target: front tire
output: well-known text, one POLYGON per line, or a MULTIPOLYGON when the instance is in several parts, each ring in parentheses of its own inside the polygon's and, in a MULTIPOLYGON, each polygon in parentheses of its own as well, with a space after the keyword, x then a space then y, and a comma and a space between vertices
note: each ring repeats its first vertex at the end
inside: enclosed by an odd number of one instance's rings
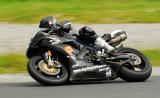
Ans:
MULTIPOLYGON (((128 65, 125 65, 121 66, 120 71, 119 69, 119 74, 120 78, 122 78, 124 80, 131 82, 139 82, 147 80, 151 75, 152 71, 152 68, 150 63, 146 56, 145 56, 140 52, 134 49, 130 48, 119 48, 118 51, 120 53, 130 53, 136 55, 141 59, 141 63, 138 65, 141 69, 140 71, 136 71, 134 68, 134 67, 135 66, 129 65, 131 67, 128 67, 128 65)), ((137 63, 139 63, 138 61, 137 63)))
POLYGON ((64 64, 60 62, 62 66, 60 70, 61 70, 61 71, 58 78, 57 77, 53 75, 49 75, 39 70, 41 69, 37 69, 38 63, 42 60, 44 59, 40 56, 35 56, 31 58, 28 63, 27 68, 28 72, 31 76, 33 78, 38 82, 44 85, 59 85, 63 84, 67 81, 69 76, 68 71, 64 65, 64 64))

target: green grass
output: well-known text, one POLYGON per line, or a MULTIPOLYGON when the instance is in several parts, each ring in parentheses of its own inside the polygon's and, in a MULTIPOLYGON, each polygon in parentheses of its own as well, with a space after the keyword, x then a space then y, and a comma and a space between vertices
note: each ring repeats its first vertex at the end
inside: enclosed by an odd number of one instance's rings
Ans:
MULTIPOLYGON (((21 54, 12 53, 8 54, 4 54, 0 56, 0 74, 5 73, 23 73, 27 71, 26 68, 27 62, 27 58, 23 55, 21 54)), ((142 50, 143 53, 148 57, 151 62, 152 65, 155 66, 160 66, 160 49, 153 49, 151 50, 142 50)))
POLYGON ((160 66, 160 49, 153 49, 151 50, 142 50, 142 51, 148 58, 151 62, 152 65, 155 66, 160 66))
POLYGON ((0 57, 0 74, 4 73, 8 74, 9 73, 22 73, 26 72, 26 68, 27 60, 25 56, 21 54, 9 53, 11 54, 2 54, 0 57))
POLYGON ((77 23, 159 23, 160 21, 160 0, 0 0, 0 22, 21 23, 38 23, 40 19, 44 16, 50 15, 54 16, 60 20, 70 20, 77 23))

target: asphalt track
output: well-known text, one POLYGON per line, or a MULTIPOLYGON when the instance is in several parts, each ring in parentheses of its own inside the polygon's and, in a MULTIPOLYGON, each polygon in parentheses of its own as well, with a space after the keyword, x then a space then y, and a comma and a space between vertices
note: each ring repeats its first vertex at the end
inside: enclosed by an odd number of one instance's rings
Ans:
POLYGON ((1 77, 0 86, 0 98, 160 98, 160 76, 153 76, 146 81, 144 82, 126 82, 120 79, 119 79, 112 81, 95 82, 87 83, 80 83, 68 84, 60 86, 43 86, 39 84, 27 76, 26 78, 22 78, 27 80, 16 80, 13 82, 9 80, 3 80, 1 79, 5 79, 1 77), (3 81, 7 81, 8 82, 3 82, 3 81))

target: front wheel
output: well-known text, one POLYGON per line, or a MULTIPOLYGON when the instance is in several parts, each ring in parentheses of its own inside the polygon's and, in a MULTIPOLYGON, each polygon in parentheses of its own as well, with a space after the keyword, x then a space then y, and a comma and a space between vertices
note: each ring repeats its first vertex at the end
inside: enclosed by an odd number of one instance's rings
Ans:
POLYGON ((58 63, 62 66, 58 68, 53 67, 51 68, 46 65, 48 64, 46 64, 41 56, 35 56, 31 58, 28 63, 27 68, 28 72, 31 76, 33 78, 40 83, 44 85, 60 85, 64 83, 68 80, 68 71, 64 65, 64 64, 60 62, 58 63))
POLYGON ((124 48, 119 48, 118 51, 120 54, 125 54, 130 55, 131 58, 136 60, 133 61, 133 65, 132 65, 128 63, 122 66, 121 67, 119 71, 119 74, 120 78, 121 78, 127 81, 132 82, 138 82, 147 80, 150 76, 152 72, 152 68, 150 63, 146 56, 145 56, 140 52, 134 49, 130 48, 126 48, 122 47, 124 48))

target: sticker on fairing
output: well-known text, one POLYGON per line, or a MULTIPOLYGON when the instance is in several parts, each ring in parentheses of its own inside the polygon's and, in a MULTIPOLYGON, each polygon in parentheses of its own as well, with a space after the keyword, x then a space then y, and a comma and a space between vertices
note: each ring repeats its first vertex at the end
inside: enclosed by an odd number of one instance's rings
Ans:
POLYGON ((74 73, 84 72, 88 71, 92 71, 96 69, 102 68, 108 66, 106 65, 95 65, 97 66, 92 66, 79 69, 73 70, 74 73))

